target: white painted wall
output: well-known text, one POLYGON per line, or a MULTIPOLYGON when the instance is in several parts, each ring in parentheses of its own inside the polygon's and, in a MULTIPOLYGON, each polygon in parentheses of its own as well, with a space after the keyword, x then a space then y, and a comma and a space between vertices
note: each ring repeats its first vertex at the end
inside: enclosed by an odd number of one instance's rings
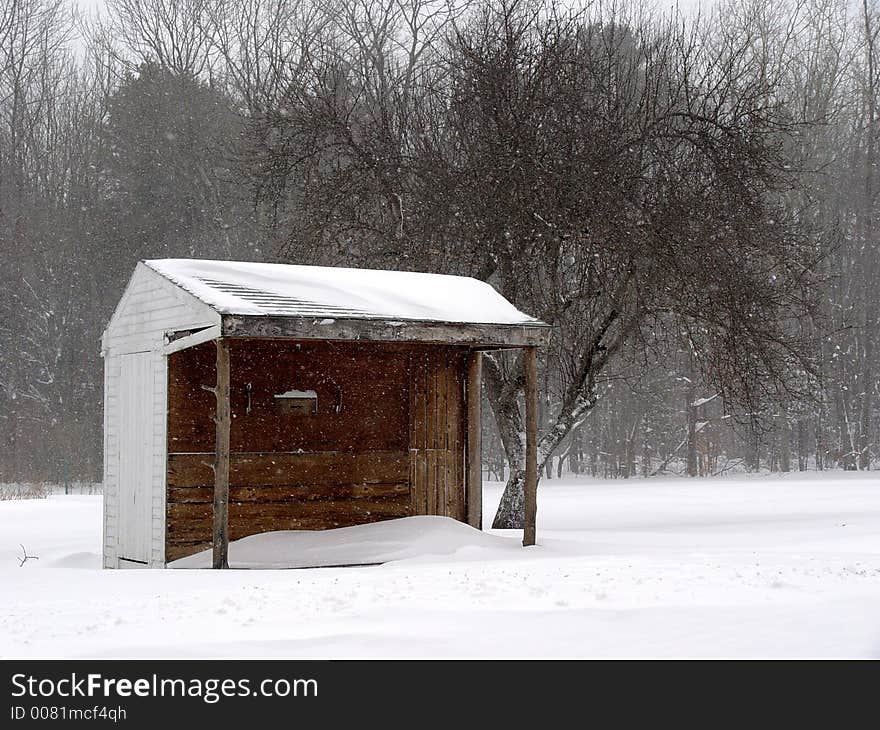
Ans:
MULTIPOLYGON (((131 557, 120 552, 120 541, 137 544, 137 540, 145 540, 142 550, 150 567, 164 567, 166 465, 167 385, 167 358, 162 351, 168 332, 221 324, 219 314, 148 267, 139 263, 102 337, 102 353, 105 359, 104 468, 104 568, 120 568, 120 558, 131 557), (137 489, 137 511, 120 504, 120 487, 124 481, 126 489, 137 489), (132 418, 123 417, 133 406, 139 410, 135 421, 146 421, 135 428, 132 418), (135 448, 142 449, 143 453, 122 455, 123 447, 128 452, 135 448), (137 535, 120 536, 130 530, 136 531, 137 535), (138 358, 127 357, 133 353, 143 353, 138 358), (120 516, 129 520, 127 525, 122 524, 120 516), (138 390, 143 390, 142 399, 138 399, 138 390), (127 475, 120 470, 120 464, 126 468, 127 475)), ((122 563, 123 566, 137 567, 137 563, 122 563)))
POLYGON ((154 386, 152 352, 146 352, 117 355, 120 362, 119 395, 119 459, 116 498, 118 521, 117 551, 119 559, 148 564, 151 558, 153 475, 153 414, 154 386))

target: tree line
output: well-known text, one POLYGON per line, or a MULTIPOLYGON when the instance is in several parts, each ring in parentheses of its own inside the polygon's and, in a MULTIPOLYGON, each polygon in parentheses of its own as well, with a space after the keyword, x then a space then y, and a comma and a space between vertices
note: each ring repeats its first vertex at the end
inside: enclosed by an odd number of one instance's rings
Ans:
MULTIPOLYGON (((553 342, 541 356, 541 469, 547 477, 573 473, 622 478, 671 471, 710 475, 733 469, 870 468, 877 452, 877 110, 878 10, 874 2, 723 0, 702 15, 650 10, 636 2, 597 2, 577 9, 543 0, 110 0, 97 18, 78 17, 70 0, 5 0, 0 10, 0 338, 0 481, 98 477, 100 473, 102 379, 98 339, 137 259, 181 256, 405 269, 468 275, 489 282, 517 306, 553 325, 553 342)), ((515 525, 520 508, 523 448, 522 371, 512 355, 496 355, 484 363, 486 470, 508 480, 496 524, 515 525)))

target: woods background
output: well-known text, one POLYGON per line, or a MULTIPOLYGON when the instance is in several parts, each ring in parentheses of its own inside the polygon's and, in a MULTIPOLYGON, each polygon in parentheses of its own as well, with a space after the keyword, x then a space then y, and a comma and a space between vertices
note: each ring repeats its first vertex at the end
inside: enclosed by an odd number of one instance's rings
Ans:
MULTIPOLYGON (((520 308, 554 325, 553 345, 541 355, 542 461, 546 477, 572 472, 620 478, 669 471, 711 476, 729 469, 869 469, 877 459, 878 203, 878 8, 875 0, 732 1, 686 15, 625 2, 569 7, 513 0, 108 0, 100 17, 80 18, 68 0, 1 0, 0 32, 0 481, 100 479, 102 412, 101 332, 139 258, 200 257, 419 270, 470 275, 490 282, 520 308)), ((514 484, 521 455, 518 365, 502 357, 486 359, 484 468, 514 484)))

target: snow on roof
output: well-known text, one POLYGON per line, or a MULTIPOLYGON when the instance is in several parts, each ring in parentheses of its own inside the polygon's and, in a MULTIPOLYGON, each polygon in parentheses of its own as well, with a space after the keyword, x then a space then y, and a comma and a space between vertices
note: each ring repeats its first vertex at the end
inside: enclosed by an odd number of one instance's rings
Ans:
POLYGON ((146 265, 222 314, 406 320, 505 325, 542 324, 538 321, 519 311, 488 284, 472 278, 424 273, 277 264, 187 259, 145 260, 146 265))

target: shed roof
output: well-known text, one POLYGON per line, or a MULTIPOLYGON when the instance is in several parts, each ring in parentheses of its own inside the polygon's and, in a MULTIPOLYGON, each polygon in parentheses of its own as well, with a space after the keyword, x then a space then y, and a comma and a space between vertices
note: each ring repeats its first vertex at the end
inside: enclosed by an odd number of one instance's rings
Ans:
POLYGON ((146 267, 221 315, 216 337, 240 337, 417 342, 456 344, 479 348, 516 347, 547 344, 550 327, 518 310, 488 284, 472 278, 425 273, 194 259, 162 259, 143 262, 146 267))
POLYGON ((433 322, 510 325, 542 324, 537 320, 519 311, 488 284, 472 278, 426 273, 262 263, 184 259, 145 260, 148 266, 221 314, 368 319, 392 319, 433 322))

